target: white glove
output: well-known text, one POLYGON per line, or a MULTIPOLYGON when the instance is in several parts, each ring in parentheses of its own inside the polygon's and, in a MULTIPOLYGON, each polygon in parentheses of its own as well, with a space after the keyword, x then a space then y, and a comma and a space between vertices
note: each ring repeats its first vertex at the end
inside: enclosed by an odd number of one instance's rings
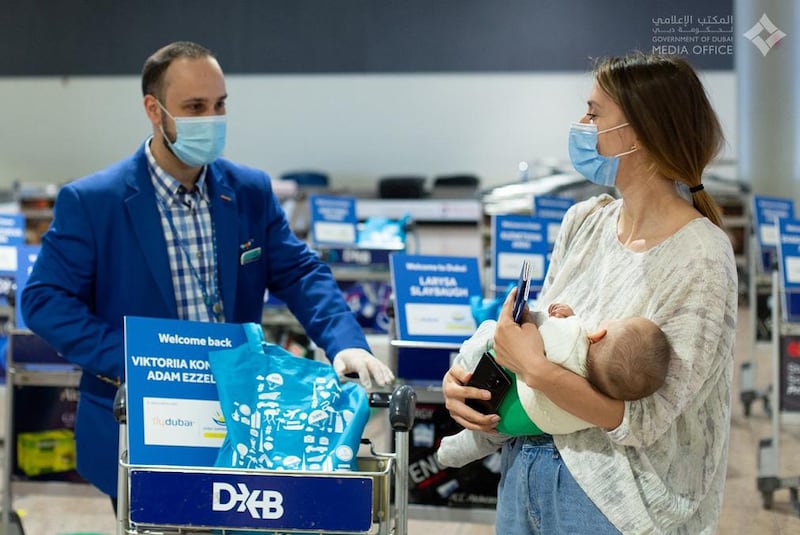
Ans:
POLYGON ((378 386, 385 386, 391 384, 394 380, 394 374, 388 367, 375 357, 364 349, 358 348, 347 348, 336 354, 333 360, 333 366, 340 379, 344 381, 344 376, 351 373, 358 373, 360 383, 366 388, 371 388, 373 378, 378 386))

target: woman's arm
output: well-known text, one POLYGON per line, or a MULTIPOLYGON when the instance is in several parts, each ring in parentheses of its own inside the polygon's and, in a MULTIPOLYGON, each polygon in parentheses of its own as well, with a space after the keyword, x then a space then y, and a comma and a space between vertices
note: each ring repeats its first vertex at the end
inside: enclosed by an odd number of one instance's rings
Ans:
POLYGON ((613 429, 621 425, 624 414, 624 403, 606 396, 597 390, 584 378, 550 361, 546 357, 542 339, 535 325, 528 320, 519 326, 512 319, 513 291, 506 300, 501 311, 496 330, 494 344, 496 358, 499 363, 513 372, 529 386, 539 391, 561 408, 592 424, 605 429, 613 429))

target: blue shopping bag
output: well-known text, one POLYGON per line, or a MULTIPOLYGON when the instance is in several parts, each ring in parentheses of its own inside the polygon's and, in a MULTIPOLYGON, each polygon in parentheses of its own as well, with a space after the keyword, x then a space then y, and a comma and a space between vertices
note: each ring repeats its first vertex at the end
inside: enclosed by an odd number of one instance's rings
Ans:
POLYGON ((279 346, 265 342, 261 326, 254 323, 243 325, 249 342, 236 348, 210 352, 208 358, 216 383, 227 433, 215 463, 217 467, 321 471, 355 470, 358 447, 369 416, 369 404, 365 388, 354 382, 341 383, 331 364, 294 356, 279 346))

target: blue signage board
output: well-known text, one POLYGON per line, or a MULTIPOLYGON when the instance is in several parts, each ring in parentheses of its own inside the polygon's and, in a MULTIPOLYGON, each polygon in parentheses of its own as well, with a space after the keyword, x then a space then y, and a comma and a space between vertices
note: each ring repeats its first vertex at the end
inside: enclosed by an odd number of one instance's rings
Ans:
POLYGON ((792 219, 778 219, 778 264, 782 285, 782 304, 783 320, 787 322, 800 322, 800 221, 792 219))
POLYGON ((348 197, 317 195, 309 195, 310 215, 310 227, 313 243, 318 244, 355 244, 357 240, 357 228, 358 220, 356 214, 356 198, 348 197))
MULTIPOLYGON (((21 294, 26 284, 40 249, 40 245, 21 245, 17 247, 17 267, 15 276, 16 280, 16 288, 15 299, 18 304, 21 300, 21 294)), ((15 312, 16 329, 25 329, 26 327, 21 312, 21 307, 17 306, 15 312)))
POLYGON ((124 326, 126 366, 127 418, 129 441, 129 460, 132 465, 213 466, 226 432, 216 385, 208 361, 208 352, 237 347, 248 341, 242 324, 213 323, 137 317, 126 317, 124 326))
POLYGON ((794 219, 795 215, 793 199, 753 195, 753 218, 754 232, 758 248, 760 261, 756 266, 764 272, 768 272, 777 267, 778 256, 777 247, 777 238, 778 230, 775 222, 780 219, 794 219))
POLYGON ((509 285, 517 285, 523 260, 528 259, 531 265, 530 278, 531 298, 535 296, 542 287, 549 262, 548 255, 550 248, 547 237, 549 225, 553 222, 546 219, 524 215, 495 215, 492 220, 492 250, 494 290, 497 297, 505 294, 509 285))
POLYGON ((337 475, 317 476, 269 472, 249 473, 215 471, 205 472, 184 472, 152 471, 132 469, 130 473, 130 519, 135 524, 166 526, 223 528, 236 529, 240 528, 341 533, 367 533, 372 525, 372 477, 337 475))
POLYGON ((569 208, 576 202, 570 198, 542 195, 533 197, 533 215, 537 217, 561 221, 569 208))
POLYGON ((474 333, 476 326, 470 307, 470 297, 482 295, 477 258, 437 256, 411 255, 396 253, 390 257, 391 280, 395 293, 395 312, 398 340, 459 344, 474 333))
POLYGON ((547 230, 546 234, 548 246, 548 252, 552 251, 557 236, 560 230, 562 220, 568 209, 574 204, 574 200, 570 198, 550 196, 534 196, 533 216, 548 220, 547 230))
POLYGON ((14 291, 15 287, 16 274, 17 270, 17 254, 18 256, 17 246, 9 245, 0 245, 0 305, 4 306, 9 304, 9 298, 14 291))
POLYGON ((0 217, 0 245, 21 245, 25 244, 25 218, 23 214, 2 214, 0 217))

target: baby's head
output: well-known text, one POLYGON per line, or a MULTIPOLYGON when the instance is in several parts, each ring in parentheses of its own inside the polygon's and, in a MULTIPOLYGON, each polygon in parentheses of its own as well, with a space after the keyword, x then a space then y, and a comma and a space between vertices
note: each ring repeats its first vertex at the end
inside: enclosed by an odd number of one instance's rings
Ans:
POLYGON ((620 400, 635 400, 649 396, 661 387, 665 380, 669 364, 671 349, 665 334, 655 323, 641 316, 608 321, 603 327, 607 330, 605 336, 590 345, 586 363, 587 367, 587 379, 596 387, 610 397, 620 400))

